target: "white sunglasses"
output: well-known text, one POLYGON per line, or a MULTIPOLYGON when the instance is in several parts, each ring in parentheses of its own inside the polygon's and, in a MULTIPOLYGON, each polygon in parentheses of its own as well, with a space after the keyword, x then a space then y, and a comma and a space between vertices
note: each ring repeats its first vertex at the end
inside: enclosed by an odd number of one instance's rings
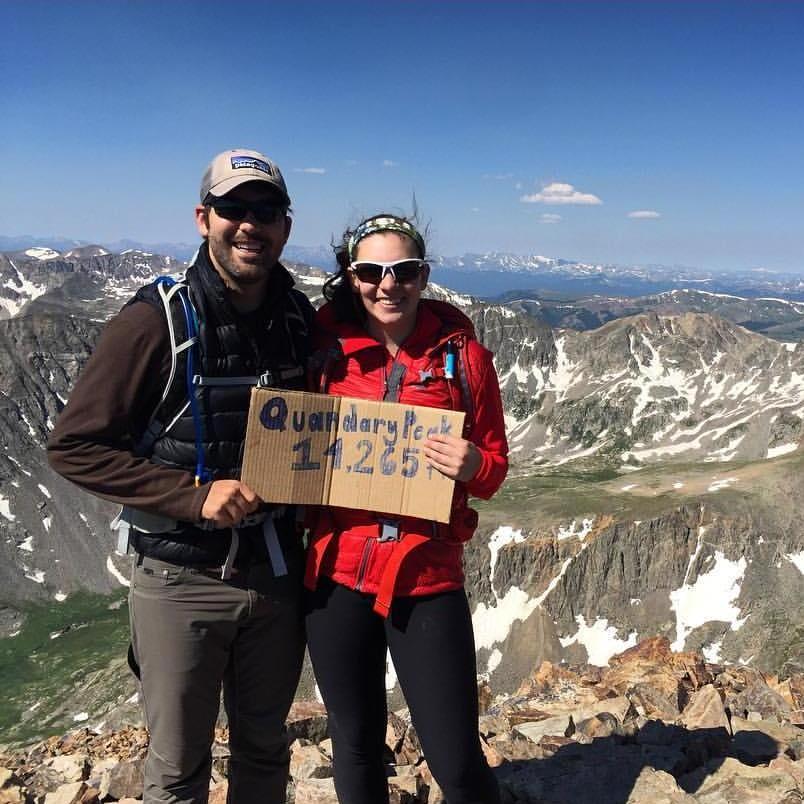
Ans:
POLYGON ((348 269, 356 275, 360 281, 372 284, 380 284, 387 274, 391 275, 395 282, 401 284, 410 283, 416 280, 428 264, 425 260, 416 258, 405 258, 400 260, 390 261, 353 261, 348 269))

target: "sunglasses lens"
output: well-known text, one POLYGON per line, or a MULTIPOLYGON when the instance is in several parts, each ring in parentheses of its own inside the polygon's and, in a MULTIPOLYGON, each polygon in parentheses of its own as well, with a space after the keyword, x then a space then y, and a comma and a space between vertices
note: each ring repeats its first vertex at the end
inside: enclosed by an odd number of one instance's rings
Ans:
POLYGON ((354 271, 360 281, 373 284, 380 284, 384 266, 373 263, 363 262, 355 265, 354 271))
POLYGON ((221 202, 212 205, 216 212, 219 216, 231 221, 243 221, 251 212, 256 222, 262 224, 272 224, 279 220, 284 213, 282 208, 269 204, 249 204, 228 202, 226 203, 221 202))
POLYGON ((409 261, 400 262, 395 265, 393 269, 397 283, 406 283, 411 282, 419 276, 421 269, 421 263, 416 260, 407 260, 409 261))
POLYGON ((244 206, 233 204, 226 204, 221 203, 212 205, 217 215, 228 220, 239 221, 244 219, 247 215, 247 210, 244 206))

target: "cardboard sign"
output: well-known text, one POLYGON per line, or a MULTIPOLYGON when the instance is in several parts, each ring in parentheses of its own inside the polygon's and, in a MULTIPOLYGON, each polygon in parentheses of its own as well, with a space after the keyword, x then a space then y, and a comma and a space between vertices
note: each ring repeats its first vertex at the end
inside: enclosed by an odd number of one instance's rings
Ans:
POLYGON ((426 518, 445 523, 449 521, 454 482, 427 464, 421 448, 428 435, 438 433, 461 436, 465 413, 451 410, 284 390, 258 388, 252 391, 241 479, 267 502, 330 505, 426 518))

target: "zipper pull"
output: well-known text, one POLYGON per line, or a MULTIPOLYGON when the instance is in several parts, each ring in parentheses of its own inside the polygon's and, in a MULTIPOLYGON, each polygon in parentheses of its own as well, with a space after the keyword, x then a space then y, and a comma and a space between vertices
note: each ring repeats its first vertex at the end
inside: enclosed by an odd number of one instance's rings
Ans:
POLYGON ((456 348, 453 342, 449 340, 446 345, 446 349, 444 355, 444 375, 446 379, 451 380, 455 378, 456 358, 456 348))

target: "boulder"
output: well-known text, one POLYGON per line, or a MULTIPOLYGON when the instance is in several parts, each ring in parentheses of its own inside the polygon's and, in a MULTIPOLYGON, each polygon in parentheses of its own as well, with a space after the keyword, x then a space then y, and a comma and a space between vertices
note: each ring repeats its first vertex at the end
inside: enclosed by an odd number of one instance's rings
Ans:
POLYGON ((334 781, 331 777, 326 779, 308 779, 300 780, 296 783, 295 790, 295 804, 339 804, 335 790, 334 781))
POLYGON ((418 796, 421 780, 421 778, 411 774, 410 775, 392 776, 388 778, 389 794, 389 804, 417 804, 419 800, 418 796))
POLYGON ((320 779, 332 777, 332 765, 331 760, 316 744, 302 745, 295 743, 291 750, 290 765, 290 774, 294 780, 309 779, 320 779))
POLYGON ((563 715, 547 718, 539 721, 522 723, 518 724, 513 727, 512 732, 526 738, 537 745, 544 736, 559 736, 568 737, 574 730, 574 725, 571 717, 563 715))
POLYGON ((637 778, 625 804, 694 804, 695 799, 683 791, 677 784, 673 776, 665 772, 649 767, 645 767, 637 778))
POLYGON ((287 720, 288 739, 290 743, 295 739, 302 738, 317 743, 329 736, 328 731, 328 722, 325 707, 320 703, 313 701, 295 701, 291 707, 287 720))
POLYGON ((105 771, 101 777, 99 789, 101 799, 142 798, 144 777, 144 759, 123 761, 105 771))
POLYGON ((79 781, 60 786, 56 791, 47 793, 44 798, 44 804, 80 804, 83 796, 87 789, 87 785, 82 781, 79 781))
POLYGON ((683 709, 692 691, 712 681, 711 673, 707 669, 702 656, 697 653, 672 653, 667 637, 653 637, 609 659, 609 670, 604 673, 600 683, 622 695, 627 695, 637 705, 642 704, 642 714, 649 716, 657 715, 675 717, 683 709))
POLYGON ((62 777, 64 783, 84 781, 88 778, 89 772, 89 763, 87 755, 83 753, 75 754, 61 754, 45 759, 43 765, 50 768, 62 777))
POLYGON ((388 716, 386 731, 386 746, 394 753, 400 752, 407 725, 406 721, 396 713, 390 712, 388 716))
POLYGON ((735 694, 726 694, 726 704, 733 715, 746 719, 752 714, 756 714, 762 719, 792 720, 792 708, 782 695, 772 689, 762 680, 756 680, 740 692, 735 694))
POLYGON ((793 787, 793 781, 788 773, 774 768, 757 766, 753 767, 742 764, 736 759, 730 757, 723 760, 710 760, 706 765, 678 779, 680 787, 704 804, 720 802, 744 802, 752 804, 781 804, 793 787))
POLYGON ((81 799, 81 804, 100 804, 99 792, 96 788, 89 786, 86 790, 83 795, 81 799))
POLYGON ((228 792, 228 781, 226 780, 213 784, 210 788, 208 804, 226 804, 228 792))
POLYGON ((720 694, 713 684, 708 684, 694 693, 691 700, 682 713, 681 722, 689 729, 716 729, 721 728, 730 733, 730 723, 720 694))

